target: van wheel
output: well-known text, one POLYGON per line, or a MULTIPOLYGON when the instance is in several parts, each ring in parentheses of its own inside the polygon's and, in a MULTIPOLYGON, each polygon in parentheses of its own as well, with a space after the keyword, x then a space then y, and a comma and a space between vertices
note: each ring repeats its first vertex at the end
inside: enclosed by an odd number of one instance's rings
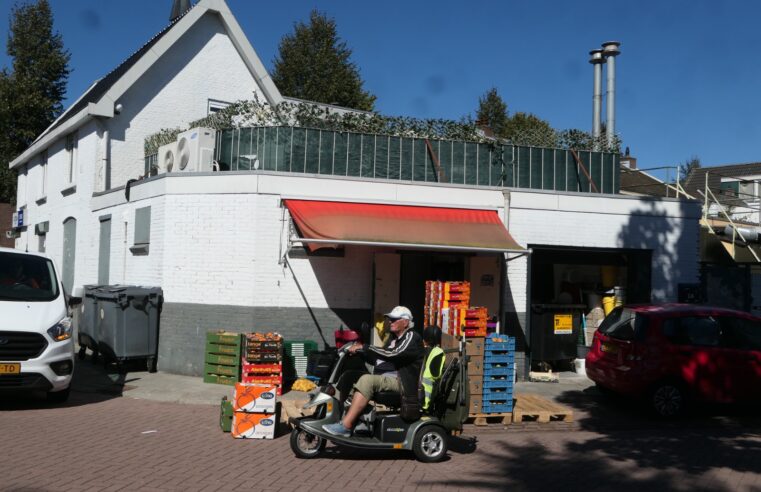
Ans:
POLYGON ((65 389, 61 391, 53 392, 47 392, 46 397, 47 401, 51 403, 63 403, 67 401, 70 395, 71 386, 70 386, 65 389))
POLYGON ((683 414, 686 406, 686 395, 682 387, 677 383, 665 381, 657 384, 652 391, 650 395, 650 403, 652 408, 659 417, 666 418, 674 418, 683 414))
POLYGON ((413 451, 417 459, 422 462, 429 463, 441 461, 445 457, 447 450, 447 437, 444 431, 437 427, 431 426, 427 426, 416 433, 413 443, 413 451))

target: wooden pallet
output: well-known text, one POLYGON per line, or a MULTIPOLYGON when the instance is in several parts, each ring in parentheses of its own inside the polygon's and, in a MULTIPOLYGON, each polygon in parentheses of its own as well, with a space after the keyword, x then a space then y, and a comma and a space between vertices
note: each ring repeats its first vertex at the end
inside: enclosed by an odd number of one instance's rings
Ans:
POLYGON ((469 414, 469 419, 473 419, 473 424, 477 426, 484 426, 493 423, 508 425, 513 422, 513 413, 508 412, 504 413, 479 413, 469 414))
POLYGON ((529 394, 517 394, 513 412, 513 422, 534 421, 542 423, 553 421, 558 421, 573 422, 573 410, 546 399, 537 395, 529 394))

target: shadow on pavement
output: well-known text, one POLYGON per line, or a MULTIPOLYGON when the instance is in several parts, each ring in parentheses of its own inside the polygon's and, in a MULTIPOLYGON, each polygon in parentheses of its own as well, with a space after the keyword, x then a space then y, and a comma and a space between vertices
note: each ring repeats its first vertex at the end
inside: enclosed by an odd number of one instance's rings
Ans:
POLYGON ((576 426, 581 432, 572 432, 563 439, 558 439, 556 432, 536 432, 535 439, 514 444, 506 433, 504 439, 487 439, 490 445, 479 448, 479 478, 461 481, 429 482, 425 484, 471 487, 483 490, 556 490, 561 487, 565 492, 577 490, 604 490, 599 486, 614 487, 619 492, 631 490, 685 490, 694 489, 720 491, 735 490, 739 478, 746 473, 758 473, 761 460, 761 418, 757 407, 745 406, 719 407, 701 407, 683 419, 672 421, 663 421, 651 416, 643 405, 628 399, 603 395, 594 386, 580 391, 564 391, 554 400, 574 409, 578 416, 576 426))
POLYGON ((88 357, 84 360, 76 360, 70 395, 68 401, 64 403, 52 403, 47 401, 44 392, 37 392, 33 393, 17 391, 9 391, 3 394, 3 398, 0 402, 0 411, 13 410, 36 409, 71 407, 86 405, 121 397, 124 391, 130 390, 128 371, 134 368, 130 365, 120 367, 110 363, 104 363, 102 359, 94 360, 88 357))

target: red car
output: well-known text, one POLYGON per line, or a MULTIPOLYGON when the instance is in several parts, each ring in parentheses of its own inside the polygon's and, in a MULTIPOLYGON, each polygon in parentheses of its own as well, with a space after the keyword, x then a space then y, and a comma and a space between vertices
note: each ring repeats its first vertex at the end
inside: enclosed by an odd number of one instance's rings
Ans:
POLYGON ((671 418, 683 412, 688 402, 740 403, 761 401, 761 318, 739 311, 695 305, 668 304, 661 305, 627 306, 615 308, 605 319, 594 335, 594 341, 586 359, 586 374, 600 389, 637 397, 645 397, 658 415, 671 418))

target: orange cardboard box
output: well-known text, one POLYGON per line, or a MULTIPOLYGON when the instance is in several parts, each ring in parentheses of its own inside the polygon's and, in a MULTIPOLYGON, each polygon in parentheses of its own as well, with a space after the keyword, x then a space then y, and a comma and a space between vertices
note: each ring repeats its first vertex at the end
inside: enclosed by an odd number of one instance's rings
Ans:
POLYGON ((232 403, 234 411, 239 412, 262 413, 275 413, 276 407, 276 403, 277 387, 273 385, 249 384, 239 382, 235 384, 233 399, 232 403))
POLYGON ((277 425, 277 419, 275 414, 238 412, 234 412, 231 433, 232 437, 239 439, 274 439, 277 425))

